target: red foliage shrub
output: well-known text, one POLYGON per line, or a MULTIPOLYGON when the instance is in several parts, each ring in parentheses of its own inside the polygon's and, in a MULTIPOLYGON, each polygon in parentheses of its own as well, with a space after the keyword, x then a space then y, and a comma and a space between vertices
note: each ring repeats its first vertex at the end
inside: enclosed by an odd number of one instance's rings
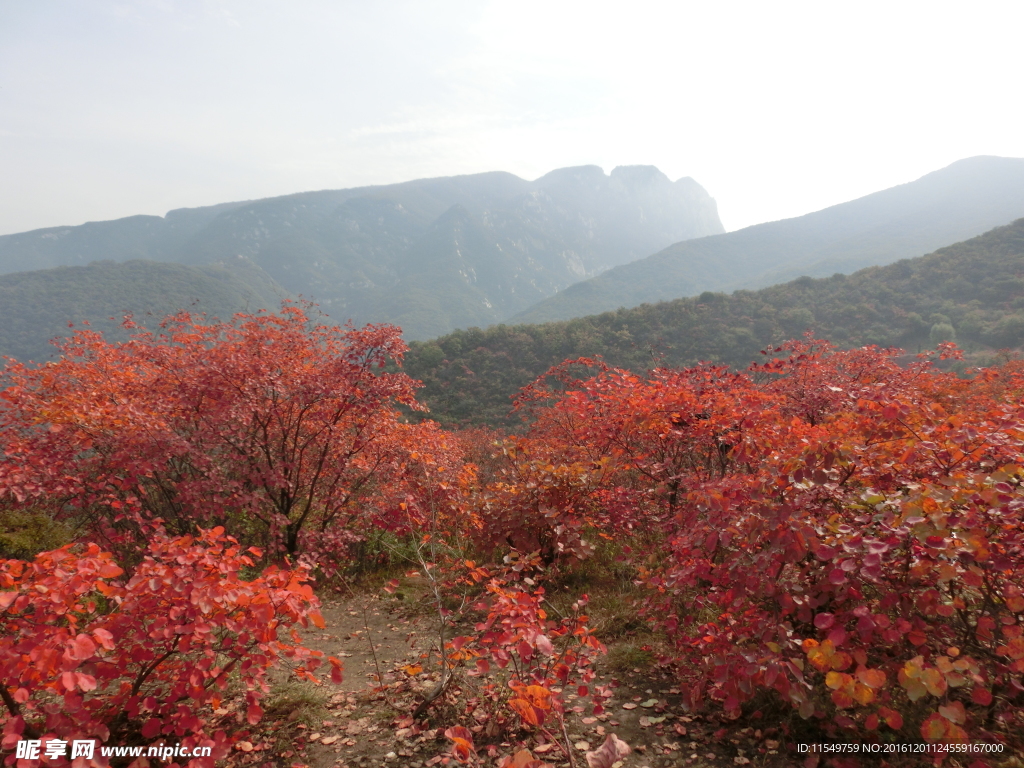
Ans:
POLYGON ((1021 384, 1016 370, 993 370, 967 381, 923 363, 900 367, 892 353, 870 348, 838 353, 821 342, 789 344, 789 356, 737 375, 715 368, 655 372, 647 381, 620 371, 608 371, 557 397, 540 414, 532 436, 559 444, 566 464, 584 454, 608 456, 617 472, 617 484, 634 498, 632 524, 662 530, 664 549, 637 562, 652 592, 647 607, 676 644, 691 704, 697 707, 710 698, 734 715, 760 691, 772 691, 834 734, 860 738, 923 738, 930 741, 997 740, 1021 727, 1016 715, 1024 688, 1024 410, 1016 396, 1021 384))
POLYGON ((140 529, 132 521, 156 518, 183 535, 197 525, 219 525, 250 540, 259 535, 272 549, 296 553, 306 528, 322 533, 354 524, 360 513, 359 500, 383 478, 398 423, 396 405, 415 407, 414 382, 403 374, 384 370, 389 361, 400 362, 406 348, 394 326, 368 326, 360 330, 312 326, 300 308, 286 304, 280 314, 237 315, 231 322, 202 323, 183 313, 164 322, 162 333, 137 332, 128 342, 112 344, 91 332, 81 332, 64 346, 62 360, 36 369, 14 364, 6 368, 0 426, 6 444, 0 466, 0 495, 9 501, 46 500, 60 515, 90 518, 93 536, 105 535, 111 546, 125 540, 129 550, 140 529))
POLYGON ((258 552, 244 551, 219 528, 194 537, 157 538, 130 577, 97 545, 70 546, 39 555, 33 563, 13 560, 0 562, 0 694, 4 703, 2 747, 10 749, 19 738, 99 739, 100 743, 133 744, 154 743, 171 738, 186 746, 212 746, 213 757, 192 760, 192 764, 211 766, 240 734, 215 727, 212 710, 219 707, 231 674, 244 687, 245 719, 255 725, 262 717, 260 701, 267 688, 266 673, 271 666, 287 659, 300 675, 309 676, 322 659, 286 634, 291 626, 323 623, 304 568, 288 571, 270 567, 256 578, 244 579, 240 571, 252 567, 258 552))

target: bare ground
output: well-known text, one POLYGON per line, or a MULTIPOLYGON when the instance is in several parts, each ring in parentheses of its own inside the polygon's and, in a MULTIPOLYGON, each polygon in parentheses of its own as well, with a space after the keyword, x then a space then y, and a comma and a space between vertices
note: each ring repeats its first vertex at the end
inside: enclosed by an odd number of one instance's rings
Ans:
MULTIPOLYGON (((449 695, 437 698, 420 722, 410 716, 439 678, 436 659, 429 651, 437 646, 433 619, 399 600, 372 595, 357 595, 343 601, 324 602, 325 629, 310 628, 302 632, 306 646, 343 659, 346 677, 340 686, 326 681, 314 695, 321 699, 319 714, 309 718, 298 695, 290 712, 287 696, 238 747, 231 763, 241 765, 321 768, 422 767, 451 764, 445 728, 458 723, 472 724, 472 713, 460 711, 454 682, 449 695)), ((665 768, 672 766, 790 765, 778 735, 771 729, 731 728, 727 733, 717 721, 687 714, 667 675, 654 668, 622 670, 616 674, 604 663, 598 667, 596 684, 610 684, 615 692, 604 713, 594 716, 589 703, 568 692, 567 742, 559 731, 548 738, 541 734, 522 732, 489 739, 483 725, 474 726, 475 740, 484 765, 497 765, 500 758, 526 746, 537 756, 556 766, 586 767, 585 751, 598 748, 611 733, 632 746, 634 752, 622 761, 621 768, 665 768)))

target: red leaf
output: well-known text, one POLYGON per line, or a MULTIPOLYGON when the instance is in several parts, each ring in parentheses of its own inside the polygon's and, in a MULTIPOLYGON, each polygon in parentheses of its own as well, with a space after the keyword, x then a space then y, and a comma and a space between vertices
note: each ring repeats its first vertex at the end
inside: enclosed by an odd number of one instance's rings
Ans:
POLYGON ((162 723, 160 719, 156 718, 150 718, 144 725, 140 732, 142 736, 147 739, 153 739, 161 733, 162 727, 162 723))
POLYGON ((461 762, 468 762, 476 752, 474 747, 472 733, 466 728, 462 726, 456 726, 445 730, 445 736, 453 742, 452 748, 452 752, 456 759, 461 762))
POLYGON ((69 654, 71 658, 78 660, 85 660, 91 658, 95 653, 97 645, 87 634, 79 634, 72 643, 69 648, 69 654))
POLYGON ((94 676, 75 672, 77 687, 86 692, 96 690, 98 684, 94 676))
POLYGON ((879 714, 885 721, 888 726, 893 730, 900 730, 903 726, 903 719, 900 713, 892 709, 885 707, 881 707, 879 710, 879 714))
POLYGON ((820 613, 815 616, 814 623, 818 629, 828 629, 833 625, 835 618, 833 614, 829 613, 820 613))
POLYGON ((993 700, 993 696, 989 690, 981 686, 976 686, 972 691, 972 701, 981 706, 989 706, 993 700))
POLYGON ((101 628, 97 628, 92 631, 93 636, 100 646, 107 650, 115 650, 115 645, 112 633, 105 629, 101 628))
POLYGON ((250 725, 257 725, 262 718, 264 713, 261 707, 257 704, 254 703, 249 705, 246 712, 247 720, 250 725))
POLYGON ((555 651, 554 647, 550 640, 545 635, 541 634, 537 636, 537 637, 535 642, 538 650, 546 656, 550 656, 554 655, 555 651))
POLYGON ((327 658, 331 666, 331 679, 334 684, 341 684, 343 681, 343 664, 341 660, 333 656, 327 658))

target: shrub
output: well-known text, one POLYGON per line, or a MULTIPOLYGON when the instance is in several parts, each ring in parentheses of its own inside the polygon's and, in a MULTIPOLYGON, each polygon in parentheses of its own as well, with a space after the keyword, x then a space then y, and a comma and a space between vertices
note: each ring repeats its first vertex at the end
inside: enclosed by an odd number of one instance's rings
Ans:
POLYGON ((269 568, 249 582, 239 576, 240 569, 252 566, 258 552, 244 551, 219 528, 191 537, 158 537, 130 576, 94 544, 70 545, 40 555, 31 563, 11 559, 0 563, 0 691, 3 699, 3 748, 10 748, 20 738, 98 739, 101 743, 144 744, 172 736, 185 746, 212 746, 214 756, 191 761, 197 765, 212 766, 237 736, 216 728, 212 717, 233 674, 244 688, 245 718, 254 725, 264 716, 260 702, 268 689, 267 671, 287 659, 300 676, 310 677, 321 658, 282 635, 291 625, 323 624, 304 569, 284 570, 269 568))

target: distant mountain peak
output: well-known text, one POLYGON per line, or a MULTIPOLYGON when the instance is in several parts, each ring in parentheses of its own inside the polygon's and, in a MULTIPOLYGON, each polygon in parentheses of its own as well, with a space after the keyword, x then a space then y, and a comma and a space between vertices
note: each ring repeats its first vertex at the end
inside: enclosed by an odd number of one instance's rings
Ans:
POLYGON ((670 185, 671 181, 663 172, 653 165, 626 165, 615 167, 610 174, 611 179, 628 186, 636 187, 641 185, 646 186, 657 184, 670 185))
MULTIPOLYGON (((698 295, 704 291, 755 289, 806 275, 823 277, 922 255, 937 248, 966 239, 1024 216, 1024 159, 981 156, 963 159, 918 179, 796 218, 758 224, 733 232, 680 242, 645 258, 634 260, 567 288, 514 317, 513 321, 536 322, 563 320, 652 302, 698 295)), ((701 196, 707 195, 691 178, 675 182, 681 198, 691 191, 701 196)))
POLYGON ((603 169, 596 165, 584 165, 582 166, 568 167, 554 170, 542 176, 535 181, 534 185, 541 188, 557 184, 562 184, 575 182, 598 183, 607 182, 608 178, 603 169))
MULTIPOLYGON (((654 167, 626 167, 608 175, 596 165, 559 169, 531 182, 503 172, 415 180, 393 185, 307 192, 253 201, 170 211, 166 217, 130 217, 123 220, 0 237, 0 273, 23 273, 68 264, 85 265, 98 259, 176 262, 199 267, 234 260, 263 271, 259 278, 317 302, 337 322, 392 322, 402 326, 407 339, 428 338, 462 327, 491 325, 586 277, 645 256, 677 241, 723 232, 714 201, 704 192, 683 195, 654 167)), ((199 292, 212 273, 189 272, 190 290, 199 292)), ((62 317, 71 309, 55 299, 47 312, 62 317)), ((38 284, 53 293, 58 282, 40 275, 38 284)))

